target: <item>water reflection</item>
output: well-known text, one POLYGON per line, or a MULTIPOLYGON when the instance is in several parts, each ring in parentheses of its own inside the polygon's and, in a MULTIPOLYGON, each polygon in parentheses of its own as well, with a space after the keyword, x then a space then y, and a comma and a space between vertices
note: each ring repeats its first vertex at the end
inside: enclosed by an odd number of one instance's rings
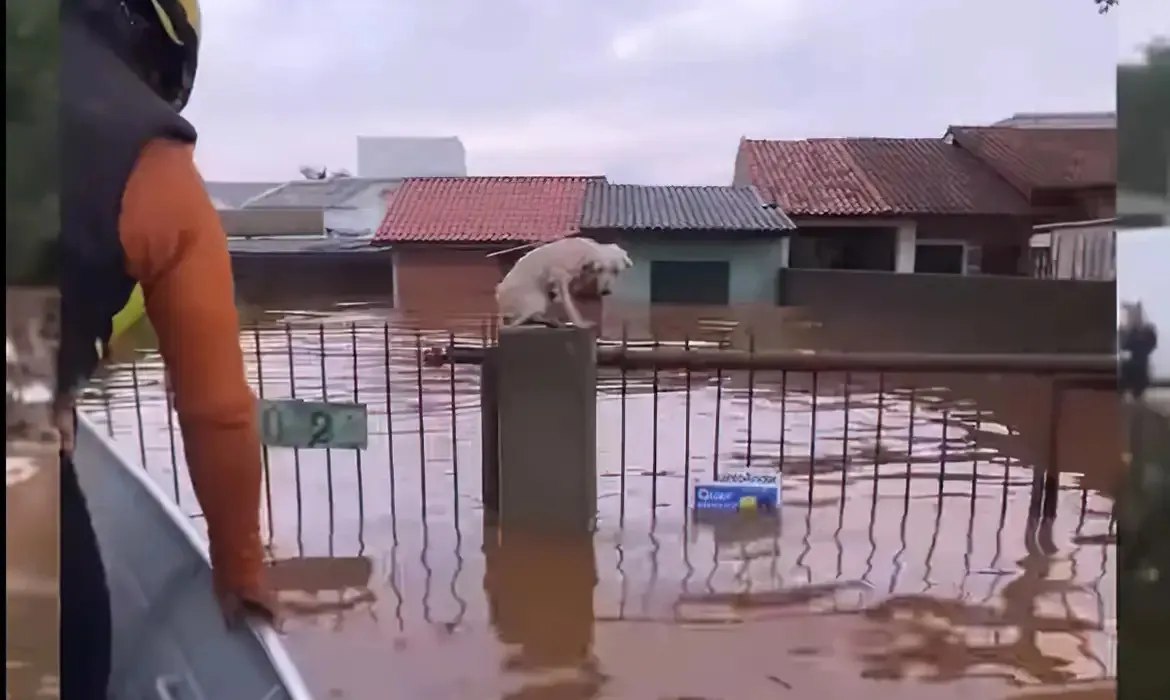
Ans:
POLYGON ((57 478, 55 446, 17 442, 7 443, 6 469, 9 479, 6 484, 6 676, 8 698, 23 700, 58 696, 58 653, 57 478))
MULTIPOLYGON (((1047 465, 1050 382, 1022 379, 758 372, 602 372, 598 396, 599 531, 592 541, 568 541, 498 532, 481 524, 479 374, 477 367, 424 368, 419 357, 430 343, 484 342, 490 324, 473 315, 424 331, 406 314, 351 306, 326 313, 274 313, 284 323, 263 325, 242 334, 252 381, 261 395, 362 401, 370 409, 370 444, 365 452, 266 451, 264 522, 278 584, 294 609, 287 626, 288 642, 320 696, 365 698, 390 688, 406 698, 772 698, 782 694, 937 698, 941 684, 972 697, 1006 697, 1015 686, 1110 677, 1114 565, 1110 500, 1080 487, 1108 482, 1111 401, 1077 395, 1065 407, 1060 436, 1061 470, 1054 523, 1041 533, 1029 520, 1033 465, 1047 465), (746 463, 780 469, 784 497, 778 521, 692 522, 686 510, 690 484, 746 463)), ((158 358, 148 356, 131 366, 115 367, 88 400, 88 409, 192 514, 196 514, 158 358)))
MULTIPOLYGON (((1070 594, 1080 592, 1092 595, 1091 588, 1070 578, 1053 578, 1051 570, 1059 555, 1051 523, 1030 521, 1024 533, 1025 556, 1016 562, 1018 573, 1000 589, 998 605, 975 604, 915 595, 894 596, 867 610, 866 616, 883 624, 883 633, 864 640, 867 648, 861 655, 868 666, 863 673, 870 678, 899 681, 916 671, 929 682, 947 682, 984 675, 1022 683, 1061 684, 1081 677, 1108 674, 1107 651, 1092 648, 1090 632, 1103 632, 1103 621, 1079 614, 1071 605, 1070 594), (1087 663, 1089 668, 1076 668, 1087 663)), ((1067 562, 1075 567, 1076 559, 1067 562)))
POLYGON ((503 695, 510 700, 545 698, 578 698, 582 700, 598 697, 605 680, 592 653, 595 618, 594 591, 598 579, 593 539, 589 538, 566 538, 500 530, 490 527, 485 530, 483 550, 484 564, 483 589, 496 638, 506 651, 501 664, 502 676, 519 675, 531 679, 521 687, 503 695))
POLYGON ((285 613, 299 617, 314 617, 331 618, 335 629, 340 627, 346 613, 363 607, 372 614, 372 605, 378 598, 370 587, 373 571, 372 560, 363 556, 345 557, 302 557, 272 560, 269 565, 269 581, 276 592, 285 613))

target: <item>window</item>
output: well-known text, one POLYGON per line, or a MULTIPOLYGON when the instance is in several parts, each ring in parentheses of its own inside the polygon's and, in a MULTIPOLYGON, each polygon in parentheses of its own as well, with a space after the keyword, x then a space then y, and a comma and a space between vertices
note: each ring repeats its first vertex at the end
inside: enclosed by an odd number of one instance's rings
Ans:
POLYGON ((729 301, 730 273, 730 264, 725 261, 652 261, 650 267, 650 302, 656 304, 728 305, 729 301))
POLYGON ((800 230, 791 238, 789 267, 799 269, 862 270, 894 271, 895 267, 896 229, 880 227, 816 227, 800 230))
POLYGON ((967 254, 966 244, 960 242, 919 242, 916 246, 914 272, 921 273, 966 274, 967 254))

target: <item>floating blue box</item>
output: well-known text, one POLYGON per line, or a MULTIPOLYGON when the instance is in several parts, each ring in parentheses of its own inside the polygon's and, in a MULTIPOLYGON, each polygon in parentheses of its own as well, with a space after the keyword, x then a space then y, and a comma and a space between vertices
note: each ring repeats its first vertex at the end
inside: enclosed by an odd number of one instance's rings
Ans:
POLYGON ((730 511, 734 512, 751 511, 775 511, 779 506, 780 489, 778 483, 763 484, 757 483, 719 482, 695 485, 693 506, 696 511, 730 511))

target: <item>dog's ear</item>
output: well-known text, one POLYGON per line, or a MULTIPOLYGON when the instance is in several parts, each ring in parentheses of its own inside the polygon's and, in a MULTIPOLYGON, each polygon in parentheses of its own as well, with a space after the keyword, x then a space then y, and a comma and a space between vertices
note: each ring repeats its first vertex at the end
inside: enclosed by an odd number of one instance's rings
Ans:
POLYGON ((612 267, 617 271, 621 271, 632 267, 633 263, 626 250, 617 244, 607 244, 607 248, 610 256, 613 261, 612 267))

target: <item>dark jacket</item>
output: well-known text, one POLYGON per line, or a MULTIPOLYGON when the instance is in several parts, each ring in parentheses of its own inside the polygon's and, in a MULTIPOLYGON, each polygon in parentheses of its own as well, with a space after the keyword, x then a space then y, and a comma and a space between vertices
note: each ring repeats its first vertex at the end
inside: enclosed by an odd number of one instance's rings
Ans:
POLYGON ((123 191, 141 150, 151 141, 160 137, 193 144, 197 136, 193 127, 143 83, 117 55, 80 18, 67 15, 62 18, 61 111, 61 229, 59 243, 61 279, 61 341, 57 369, 58 395, 68 395, 92 374, 99 360, 95 343, 109 338, 112 318, 126 303, 136 282, 125 272, 125 259, 119 237, 119 220, 123 191))

